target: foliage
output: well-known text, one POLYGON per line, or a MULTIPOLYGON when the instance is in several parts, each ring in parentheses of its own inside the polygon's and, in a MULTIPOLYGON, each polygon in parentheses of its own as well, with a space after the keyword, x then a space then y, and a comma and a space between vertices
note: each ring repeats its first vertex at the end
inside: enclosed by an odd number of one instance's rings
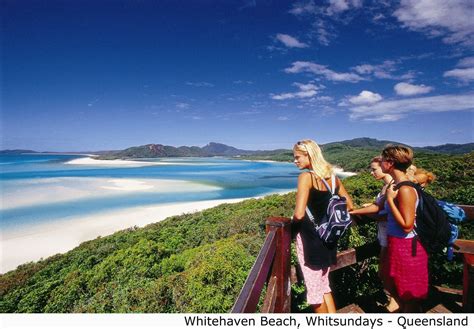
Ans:
MULTIPOLYGON (((263 227, 264 219, 271 216, 289 217, 294 210, 295 192, 284 195, 275 195, 260 199, 253 199, 234 204, 226 204, 197 213, 175 216, 143 228, 133 228, 105 237, 86 242, 68 253, 51 257, 36 263, 29 263, 0 276, 0 312, 228 312, 236 298, 263 242, 265 234, 263 227)), ((429 191, 438 198, 462 204, 473 204, 473 153, 453 156, 419 152, 416 156, 416 165, 432 171, 437 175, 437 182, 429 186, 429 191)), ((342 269, 331 274, 336 300, 340 306, 349 303, 359 296, 370 295, 382 288, 377 277, 378 259, 372 258, 356 265, 342 269)), ((365 170, 370 155, 358 152, 354 157, 360 157, 359 174, 345 179, 343 183, 357 206, 372 201, 382 185, 373 179, 365 170)), ((432 282, 457 287, 461 281, 462 265, 460 261, 447 262, 444 256, 431 257, 432 282)), ((351 228, 350 234, 346 234, 340 242, 340 250, 361 245, 376 240, 376 225, 370 223, 351 228)), ((461 237, 474 239, 474 222, 461 226, 461 237)), ((297 285, 292 289, 299 296, 303 296, 304 285, 297 285)), ((351 146, 332 145, 332 147, 352 152, 351 146)), ((295 307, 305 311, 306 305, 302 303, 295 307)), ((292 263, 297 262, 293 254, 292 263)))
POLYGON ((175 216, 141 229, 134 228, 86 242, 66 254, 58 255, 36 263, 26 264, 0 277, 0 312, 204 312, 227 312, 233 304, 260 248, 265 235, 262 225, 268 216, 290 216, 294 206, 294 192, 283 196, 276 195, 257 200, 253 199, 234 204, 225 204, 197 213, 175 216))

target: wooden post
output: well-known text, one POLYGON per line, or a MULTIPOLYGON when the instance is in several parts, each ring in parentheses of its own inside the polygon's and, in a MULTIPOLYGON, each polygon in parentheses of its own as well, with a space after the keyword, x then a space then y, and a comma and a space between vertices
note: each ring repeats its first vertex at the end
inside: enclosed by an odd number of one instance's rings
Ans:
POLYGON ((275 227, 268 232, 264 243, 241 291, 230 313, 255 313, 260 296, 260 295, 270 271, 276 248, 276 236, 275 227))
POLYGON ((267 231, 273 228, 277 227, 277 236, 275 257, 272 267, 272 271, 270 281, 275 280, 275 288, 268 291, 265 300, 265 304, 274 306, 264 311, 271 313, 289 313, 291 310, 291 285, 290 281, 291 245, 291 227, 289 218, 277 217, 273 217, 266 220, 267 231))
MULTIPOLYGON (((463 253, 464 268, 463 269, 463 311, 469 313, 474 313, 474 241, 470 240, 457 240, 454 245, 455 251, 463 253)), ((460 205, 460 207, 464 209, 468 221, 474 220, 474 206, 470 205, 460 205)))
POLYGON ((467 313, 474 313, 474 254, 463 254, 464 261, 463 278, 463 311, 467 313))

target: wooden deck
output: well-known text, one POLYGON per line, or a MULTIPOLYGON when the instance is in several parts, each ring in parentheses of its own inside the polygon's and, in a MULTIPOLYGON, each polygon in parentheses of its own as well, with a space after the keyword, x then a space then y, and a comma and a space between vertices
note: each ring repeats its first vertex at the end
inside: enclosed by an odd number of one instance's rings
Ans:
MULTIPOLYGON (((291 227, 289 218, 276 217, 266 220, 267 237, 254 265, 232 309, 231 313, 252 313, 256 312, 262 290, 266 286, 266 292, 261 310, 262 313, 291 313, 291 284, 297 281, 297 271, 290 266, 291 227)), ((474 240, 459 240, 454 243, 454 252, 462 254, 464 266, 463 271, 463 289, 459 290, 433 286, 430 290, 430 294, 423 306, 423 310, 428 313, 447 313, 474 312, 474 240)), ((348 249, 338 253, 337 258, 337 264, 331 267, 331 271, 336 271, 342 268, 353 265, 365 259, 378 255, 378 243, 374 242, 355 248, 348 249)), ((386 308, 369 295, 356 304, 347 305, 339 308, 337 313, 382 313, 387 312, 386 308)), ((465 210, 468 220, 474 220, 474 206, 467 206, 460 206, 465 210)))

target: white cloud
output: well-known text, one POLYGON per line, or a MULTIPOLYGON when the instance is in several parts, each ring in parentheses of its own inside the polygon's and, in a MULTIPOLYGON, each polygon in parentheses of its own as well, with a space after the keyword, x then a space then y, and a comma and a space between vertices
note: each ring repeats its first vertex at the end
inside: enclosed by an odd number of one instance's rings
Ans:
POLYGON ((177 108, 182 109, 186 109, 190 108, 190 104, 186 103, 177 103, 176 106, 177 108))
POLYGON ((329 96, 320 96, 316 98, 318 100, 324 102, 329 102, 334 100, 333 97, 329 96))
POLYGON ((443 37, 443 42, 450 44, 460 44, 470 47, 474 47, 474 33, 473 4, 472 0, 402 0, 398 9, 394 12, 394 16, 406 27, 412 30, 421 32, 426 34, 430 37, 443 37))
POLYGON ((288 12, 296 16, 308 14, 312 14, 316 13, 317 9, 317 8, 313 0, 309 1, 305 1, 294 3, 292 9, 288 12))
POLYGON ((289 13, 299 17, 304 17, 309 19, 311 23, 312 29, 310 32, 310 36, 315 37, 321 45, 328 46, 331 40, 337 37, 337 30, 336 25, 339 23, 347 24, 354 16, 355 9, 358 9, 362 7, 362 0, 329 0, 324 3, 318 2, 312 0, 308 1, 302 1, 295 3, 289 13))
POLYGON ((371 92, 371 91, 364 90, 357 96, 350 97, 348 100, 351 104, 358 105, 367 105, 374 104, 382 100, 383 98, 380 94, 371 92))
POLYGON ((277 100, 284 100, 298 98, 303 98, 312 97, 318 93, 315 91, 299 91, 301 92, 288 93, 284 93, 277 95, 272 96, 272 99, 277 100))
POLYGON ((465 68, 455 69, 448 71, 443 74, 444 77, 450 77, 455 78, 467 83, 468 82, 474 80, 474 67, 470 67, 472 68, 465 68))
POLYGON ((473 80, 474 80, 474 56, 470 56, 472 57, 466 57, 460 60, 456 65, 458 68, 444 72, 443 76, 457 79, 464 83, 468 83, 473 80))
POLYGON ((373 65, 367 64, 361 64, 363 65, 359 65, 353 68, 357 73, 362 74, 370 74, 374 72, 375 68, 373 65))
POLYGON ((403 61, 400 59, 396 61, 392 60, 386 60, 380 64, 373 65, 371 64, 363 64, 350 68, 361 75, 372 76, 378 79, 390 79, 395 80, 410 79, 414 78, 415 74, 414 72, 408 72, 401 75, 394 72, 398 71, 397 64, 403 61))
POLYGON ((318 93, 314 90, 309 90, 311 91, 303 91, 291 93, 283 93, 278 95, 274 95, 273 94, 272 99, 277 100, 284 100, 298 98, 303 98, 312 97, 318 93))
POLYGON ((329 0, 329 6, 327 9, 327 13, 328 15, 337 14, 348 10, 352 8, 359 8, 363 5, 361 0, 329 0))
POLYGON ((433 87, 423 85, 415 85, 408 83, 403 82, 396 84, 394 87, 395 92, 399 95, 406 96, 410 96, 429 93, 433 90, 433 87))
POLYGON ((237 85, 243 84, 252 85, 253 83, 253 81, 246 80, 248 81, 240 80, 236 80, 232 82, 235 84, 239 84, 237 85))
POLYGON ((308 45, 299 41, 295 38, 289 35, 285 34, 277 34, 276 37, 276 39, 283 43, 286 47, 293 48, 304 48, 308 47, 308 45))
POLYGON ((383 122, 390 122, 397 121, 405 117, 405 115, 401 114, 385 114, 380 116, 371 118, 365 118, 364 121, 383 122))
POLYGON ((207 82, 201 81, 203 82, 186 82, 186 85, 197 87, 214 87, 214 84, 207 82))
POLYGON ((467 57, 460 60, 457 65, 459 67, 474 67, 474 56, 470 57, 467 57))
POLYGON ((291 67, 285 69, 285 73, 297 73, 308 72, 312 73, 316 75, 322 76, 331 81, 341 81, 354 83, 365 79, 359 75, 352 73, 340 73, 330 70, 326 66, 310 62, 298 61, 293 63, 291 67))
POLYGON ((257 6, 256 1, 257 0, 246 0, 243 5, 239 8, 240 11, 244 9, 251 8, 255 8, 257 6))
POLYGON ((474 94, 461 94, 459 95, 445 95, 386 101, 382 101, 374 104, 354 107, 349 109, 350 113, 350 118, 354 120, 375 121, 396 121, 409 114, 425 112, 431 113, 474 110, 474 94))
POLYGON ((300 90, 305 91, 316 90, 323 89, 319 86, 315 86, 317 85, 311 83, 305 84, 295 82, 293 85, 298 87, 300 90))
POLYGON ((317 39, 318 41, 321 45, 328 46, 330 43, 331 39, 336 37, 335 33, 331 32, 331 26, 324 22, 326 21, 320 20, 318 22, 314 24, 315 31, 313 32, 317 35, 317 39))
POLYGON ((280 116, 276 119, 279 121, 287 121, 290 119, 288 117, 284 116, 280 116))
POLYGON ((298 87, 300 91, 291 93, 285 93, 274 95, 270 97, 275 100, 280 100, 295 99, 295 98, 299 99, 312 97, 316 95, 321 87, 315 85, 311 83, 307 84, 295 83, 293 85, 298 87))

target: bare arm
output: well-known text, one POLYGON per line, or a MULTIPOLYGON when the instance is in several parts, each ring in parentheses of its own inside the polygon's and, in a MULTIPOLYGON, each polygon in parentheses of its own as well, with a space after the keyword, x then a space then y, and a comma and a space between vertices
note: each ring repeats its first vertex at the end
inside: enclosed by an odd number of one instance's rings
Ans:
POLYGON ((294 220, 300 220, 304 218, 308 200, 309 194, 312 184, 312 178, 310 172, 304 172, 299 175, 298 179, 298 183, 296 197, 296 204, 293 216, 294 220))
POLYGON ((380 208, 376 203, 373 203, 369 205, 369 206, 354 210, 350 211, 350 214, 353 215, 360 215, 375 214, 379 212, 380 208))
POLYGON ((416 191, 412 188, 406 186, 402 186, 398 191, 393 191, 394 186, 390 186, 387 190, 387 201, 389 205, 395 220, 404 232, 408 233, 413 230, 416 212, 416 191), (395 204, 395 198, 398 201, 395 204))

